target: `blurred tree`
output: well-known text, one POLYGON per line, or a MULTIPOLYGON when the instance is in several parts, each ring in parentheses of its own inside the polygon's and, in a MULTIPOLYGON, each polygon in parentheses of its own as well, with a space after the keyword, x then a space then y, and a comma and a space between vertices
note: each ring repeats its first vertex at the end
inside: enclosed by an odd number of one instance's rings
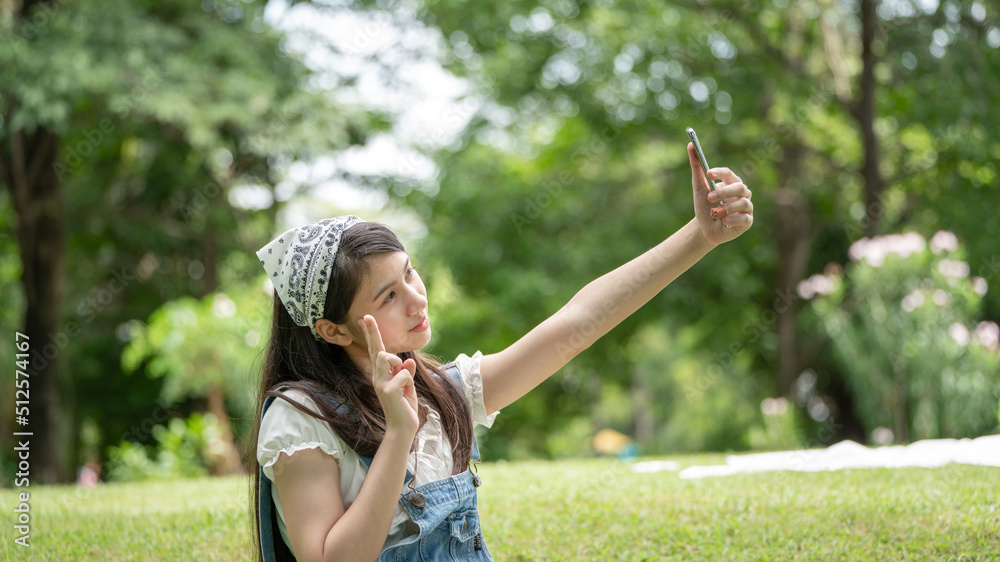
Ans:
MULTIPOLYGON (((996 108, 999 31, 983 3, 758 1, 677 3, 545 1, 478 4, 473 12, 460 0, 441 0, 420 5, 417 17, 440 28, 448 45, 447 68, 474 81, 479 111, 459 143, 440 155, 440 193, 433 199, 418 193, 409 198, 429 222, 429 238, 420 250, 437 274, 447 271, 458 295, 474 305, 443 312, 461 328, 439 340, 443 356, 485 345, 492 351, 508 344, 560 305, 584 283, 655 243, 690 217, 684 126, 697 128, 712 164, 732 166, 754 190, 757 203, 755 230, 721 251, 719 266, 699 265, 568 368, 565 377, 599 374, 621 385, 637 387, 644 383, 630 379, 623 345, 637 328, 662 317, 699 324, 713 367, 732 371, 739 355, 750 354, 750 365, 733 377, 755 377, 757 393, 789 396, 808 365, 825 371, 823 392, 841 401, 834 438, 861 433, 851 406, 854 391, 825 354, 824 335, 801 325, 796 287, 812 271, 843 260, 849 245, 863 235, 913 224, 926 231, 945 221, 970 237, 976 229, 1000 230, 1000 223, 979 205, 964 217, 960 211, 995 186, 996 108), (946 196, 940 186, 953 184, 961 197, 946 196), (946 65, 955 80, 942 80, 940 65, 946 65), (706 305, 724 294, 728 306, 706 305), (963 133, 983 142, 957 143, 963 133), (949 91, 949 96, 929 95, 933 87, 949 91)), ((511 408, 502 433, 559 426, 599 399, 600 384, 568 385, 591 396, 570 401, 564 386, 555 381, 511 408), (536 412, 542 403, 567 406, 536 412)), ((973 264, 1000 263, 986 238, 978 237, 973 264)), ((995 311, 996 297, 987 297, 983 307, 995 311)))
POLYGON ((841 368, 846 374, 857 399, 858 409, 868 428, 887 427, 900 442, 922 439, 974 437, 997 430, 997 402, 1000 397, 1000 353, 1000 329, 995 322, 977 319, 988 284, 983 277, 973 276, 955 234, 941 230, 928 243, 916 232, 861 239, 850 247, 851 261, 844 270, 833 268, 827 275, 815 275, 804 281, 803 293, 813 299, 810 316, 831 339, 841 368))
MULTIPOLYGON (((168 302, 154 312, 146 323, 131 321, 129 328, 129 342, 122 354, 122 363, 125 373, 134 373, 145 365, 145 372, 165 379, 162 396, 169 403, 177 403, 186 398, 208 397, 209 409, 217 419, 220 411, 226 416, 224 398, 228 396, 237 412, 250 413, 255 406, 256 371, 250 363, 264 344, 267 335, 262 328, 268 325, 271 309, 269 300, 261 297, 267 293, 260 287, 236 287, 230 284, 230 291, 211 294, 200 300, 187 297, 168 302)), ((228 423, 220 424, 219 438, 230 447, 214 469, 214 473, 231 473, 239 470, 241 458, 231 446, 236 442, 228 423)))
MULTIPOLYGON (((545 7, 509 2, 480 10, 468 20, 458 6, 428 6, 454 49, 454 69, 477 80, 487 100, 455 153, 440 154, 441 188, 434 200, 415 194, 410 201, 427 216, 430 234, 420 253, 434 263, 427 282, 433 287, 437 271, 450 270, 462 299, 455 299, 457 309, 444 312, 464 329, 439 331, 442 356, 477 349, 496 352, 555 311, 587 282, 655 244, 691 218, 690 173, 686 159, 684 127, 693 124, 705 140, 710 160, 721 166, 724 154, 736 152, 718 143, 741 145, 753 137, 739 133, 723 135, 721 125, 738 115, 751 119, 758 110, 727 92, 759 78, 730 64, 732 46, 721 37, 719 56, 710 55, 708 38, 721 21, 669 6, 558 3, 545 7)), ((666 315, 678 325, 701 321, 716 329, 696 331, 723 356, 743 337, 740 330, 758 317, 770 301, 744 308, 705 306, 714 294, 725 294, 736 302, 751 302, 763 292, 764 282, 746 273, 774 260, 772 252, 755 247, 753 234, 727 248, 725 267, 698 266, 578 359, 557 378, 508 409, 501 432, 510 442, 545 428, 557 428, 598 403, 611 384, 640 395, 646 380, 637 378, 631 366, 638 359, 626 350, 635 330, 666 315)), ((754 164, 760 175, 775 173, 769 161, 754 164)), ((722 357, 720 369, 705 369, 714 377, 735 363, 722 357)), ((766 232, 770 211, 762 206, 757 218, 766 232)), ((749 369, 725 374, 739 379, 750 376, 749 369)), ((635 425, 648 426, 639 412, 635 425)), ((497 447, 506 439, 493 439, 488 446, 497 447)))
MULTIPOLYGON (((66 479, 74 472, 76 436, 70 433, 82 418, 93 418, 117 442, 116 436, 150 437, 138 421, 150 417, 157 387, 148 383, 121 385, 117 358, 127 337, 126 321, 144 317, 164 301, 188 294, 203 296, 219 289, 219 265, 234 251, 244 253, 271 235, 278 203, 255 215, 232 204, 240 188, 264 189, 272 202, 286 200, 294 193, 275 194, 275 166, 363 140, 365 130, 380 122, 359 111, 347 116, 321 89, 304 89, 310 70, 282 53, 282 36, 263 23, 264 2, 209 0, 195 7, 183 2, 53 2, 27 0, 1 3, 0 80, 0 174, 15 211, 25 301, 23 327, 33 345, 30 430, 35 433, 33 465, 43 483, 66 479)), ((205 389, 208 404, 222 424, 228 424, 219 387, 205 389)), ((245 278, 258 265, 248 258, 235 266, 245 278)))

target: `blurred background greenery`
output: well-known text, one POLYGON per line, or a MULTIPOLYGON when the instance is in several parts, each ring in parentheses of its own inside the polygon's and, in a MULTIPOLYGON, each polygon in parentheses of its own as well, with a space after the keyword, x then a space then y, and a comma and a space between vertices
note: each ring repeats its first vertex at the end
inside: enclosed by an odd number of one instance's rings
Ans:
POLYGON ((68 481, 88 462, 106 478, 123 480, 237 472, 250 450, 246 442, 271 299, 253 252, 286 227, 351 211, 399 231, 428 286, 436 337, 429 350, 441 358, 503 349, 560 307, 584 284, 661 241, 692 216, 684 127, 696 127, 711 165, 733 167, 754 191, 756 226, 736 241, 717 250, 551 379, 502 414, 480 441, 485 459, 591 455, 595 432, 610 428, 630 438, 629 454, 822 446, 847 438, 875 444, 998 433, 1000 226, 997 174, 1000 155, 1000 7, 993 2, 829 0, 479 2, 402 0, 305 2, 0 0, 0 327, 2 467, 6 486, 14 476, 12 431, 32 430, 32 477, 44 482, 68 481), (15 333, 28 333, 33 352, 29 425, 19 425, 15 402, 15 333))

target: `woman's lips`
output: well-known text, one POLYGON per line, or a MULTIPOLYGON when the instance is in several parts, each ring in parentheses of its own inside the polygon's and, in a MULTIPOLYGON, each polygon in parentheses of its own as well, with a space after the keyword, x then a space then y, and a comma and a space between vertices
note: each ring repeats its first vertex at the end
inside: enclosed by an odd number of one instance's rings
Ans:
POLYGON ((419 324, 410 330, 412 332, 417 332, 417 333, 425 331, 429 328, 429 322, 426 316, 419 324))

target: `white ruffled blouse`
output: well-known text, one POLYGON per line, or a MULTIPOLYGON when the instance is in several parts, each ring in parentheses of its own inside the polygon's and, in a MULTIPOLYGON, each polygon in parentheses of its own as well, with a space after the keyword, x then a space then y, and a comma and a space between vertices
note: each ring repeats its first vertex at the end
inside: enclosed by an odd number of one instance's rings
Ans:
MULTIPOLYGON (((301 450, 318 448, 338 461, 341 494, 345 509, 350 507, 360 491, 367 469, 358 456, 332 428, 328 423, 304 413, 279 398, 273 402, 262 419, 257 448, 257 459, 266 477, 274 482, 273 466, 282 452, 290 456, 301 450)), ((438 413, 430 408, 425 422, 416 435, 416 452, 408 459, 408 468, 414 475, 414 487, 450 476, 453 459, 450 443, 444 431, 438 413)), ((477 351, 472 357, 462 354, 455 359, 467 402, 470 408, 473 425, 491 427, 498 412, 486 415, 480 369, 482 353, 477 351)), ((397 505, 389 537, 399 534, 410 535, 418 530, 402 508, 397 505)), ((272 496, 277 512, 278 527, 285 543, 291 548, 281 503, 276 486, 272 486, 272 496)), ((298 390, 289 390, 286 395, 315 412, 320 411, 308 396, 298 390)), ((404 484, 401 488, 401 493, 409 487, 404 484)))

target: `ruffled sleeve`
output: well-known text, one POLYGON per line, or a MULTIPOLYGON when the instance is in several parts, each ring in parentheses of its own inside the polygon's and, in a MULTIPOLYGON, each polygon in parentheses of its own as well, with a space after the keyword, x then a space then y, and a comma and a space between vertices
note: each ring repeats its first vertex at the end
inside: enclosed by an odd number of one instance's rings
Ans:
POLYGON ((484 402, 482 379, 480 369, 482 357, 482 353, 478 351, 471 357, 461 353, 454 362, 459 370, 467 402, 470 406, 473 425, 482 425, 488 428, 491 427, 499 411, 487 414, 484 402))
MULTIPOLYGON (((350 450, 345 443, 332 429, 328 423, 307 414, 280 398, 274 400, 262 419, 257 446, 257 459, 266 476, 273 481, 273 466, 282 452, 290 455, 300 450, 318 448, 341 463, 344 452, 350 450)), ((284 393, 290 398, 300 403, 315 413, 319 411, 314 402, 305 394, 300 391, 292 389, 284 393)))

